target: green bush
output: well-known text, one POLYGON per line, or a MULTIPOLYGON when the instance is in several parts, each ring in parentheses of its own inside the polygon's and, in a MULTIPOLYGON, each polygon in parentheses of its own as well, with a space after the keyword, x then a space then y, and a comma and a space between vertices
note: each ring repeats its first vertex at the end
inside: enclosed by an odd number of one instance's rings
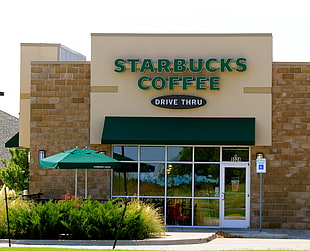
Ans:
POLYGON ((114 239, 119 228, 118 239, 142 239, 162 234, 164 231, 162 217, 154 207, 138 201, 131 201, 127 203, 124 218, 122 219, 125 206, 125 201, 109 201, 103 204, 97 201, 89 199, 84 201, 66 197, 66 199, 57 203, 50 201, 44 204, 39 204, 29 208, 23 207, 10 209, 10 219, 13 238, 48 239, 66 238, 67 239, 95 239, 100 240, 109 239, 114 239))
POLYGON ((10 153, 12 157, 8 160, 1 158, 0 161, 4 164, 6 168, 2 169, 0 169, 0 178, 7 187, 14 190, 18 193, 19 193, 24 190, 28 190, 29 186, 29 170, 28 155, 29 149, 19 148, 9 148, 10 153))
MULTIPOLYGON (((8 202, 9 214, 10 216, 13 211, 18 211, 22 209, 27 212, 35 205, 30 201, 26 201, 24 200, 20 197, 12 196, 11 191, 8 194, 8 202)), ((8 234, 7 229, 8 231, 7 222, 6 210, 5 199, 4 194, 0 192, 0 239, 3 238, 8 238, 8 234)), ((14 233, 15 229, 11 227, 11 232, 14 233)), ((22 231, 21 227, 19 231, 22 231)), ((1 191, 5 189, 4 187, 1 191)), ((11 221, 11 217, 9 217, 10 219, 11 221)))

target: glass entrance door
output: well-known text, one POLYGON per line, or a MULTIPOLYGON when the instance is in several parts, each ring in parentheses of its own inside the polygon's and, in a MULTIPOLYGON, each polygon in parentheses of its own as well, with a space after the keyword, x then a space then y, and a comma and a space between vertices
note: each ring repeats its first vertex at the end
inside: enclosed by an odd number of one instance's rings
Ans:
POLYGON ((222 227, 243 228, 249 228, 249 178, 248 163, 237 163, 222 164, 221 173, 221 210, 220 214, 221 224, 222 227))

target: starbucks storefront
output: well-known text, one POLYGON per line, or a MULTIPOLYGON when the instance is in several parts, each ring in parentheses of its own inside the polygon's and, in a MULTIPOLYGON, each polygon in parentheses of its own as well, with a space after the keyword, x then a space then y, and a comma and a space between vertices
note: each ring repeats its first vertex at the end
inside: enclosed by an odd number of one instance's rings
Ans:
POLYGON ((91 144, 111 145, 113 157, 123 162, 121 168, 113 171, 111 182, 111 197, 116 198, 134 198, 155 203, 165 217, 166 226, 236 227, 245 228, 250 227, 250 187, 251 159, 251 146, 267 146, 271 144, 271 99, 272 39, 271 34, 92 34, 91 97, 91 120, 90 137, 91 144))
POLYGON ((121 161, 122 165, 121 170, 114 170, 113 177, 112 197, 116 198, 125 197, 135 198, 153 203, 158 206, 165 217, 166 225, 171 226, 245 227, 249 227, 249 172, 250 148, 246 145, 253 145, 255 141, 255 118, 198 118, 114 117, 106 117, 102 138, 102 142, 123 142, 127 145, 113 145, 113 157, 121 161), (180 137, 182 131, 187 131, 186 138, 180 137), (133 145, 139 142, 144 145, 133 145), (216 143, 222 145, 228 146, 217 146, 216 143), (185 143, 192 145, 181 145, 185 143))

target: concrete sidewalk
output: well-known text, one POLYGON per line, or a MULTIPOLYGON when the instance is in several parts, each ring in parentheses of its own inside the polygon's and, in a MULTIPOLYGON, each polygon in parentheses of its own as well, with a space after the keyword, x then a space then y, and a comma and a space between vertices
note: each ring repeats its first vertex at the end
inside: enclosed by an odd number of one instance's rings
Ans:
MULTIPOLYGON (((140 250, 243 250, 247 249, 258 250, 275 249, 298 250, 310 250, 310 230, 263 229, 262 231, 255 229, 197 229, 180 228, 176 229, 169 229, 164 236, 157 238, 153 238, 142 240, 118 240, 116 244, 116 249, 120 249, 129 250, 133 249, 140 250), (223 236, 230 238, 222 238, 223 236)), ((12 240, 12 247, 19 247, 27 246, 38 247, 67 247, 79 249, 83 248, 90 249, 112 249, 115 240, 12 240)), ((0 247, 8 246, 8 240, 1 239, 0 242, 0 247)))

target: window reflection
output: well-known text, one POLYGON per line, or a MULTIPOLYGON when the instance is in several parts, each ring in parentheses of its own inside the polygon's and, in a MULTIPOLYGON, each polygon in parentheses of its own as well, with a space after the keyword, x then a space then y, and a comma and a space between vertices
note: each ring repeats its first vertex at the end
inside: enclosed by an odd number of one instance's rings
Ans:
POLYGON ((120 161, 137 161, 138 159, 138 147, 136 146, 114 146, 113 149, 113 158, 114 158, 120 161))
POLYGON ((246 168, 225 168, 225 208, 224 215, 225 219, 243 220, 245 219, 246 197, 245 191, 246 189, 246 168))
POLYGON ((168 161, 192 161, 192 147, 168 147, 168 161))
POLYGON ((220 160, 220 148, 218 147, 195 147, 195 161, 200 162, 219 162, 220 160))
POLYGON ((195 202, 194 223, 195 226, 219 226, 219 200, 217 199, 196 199, 195 202))
POLYGON ((138 189, 138 173, 134 170, 137 170, 137 167, 131 164, 127 166, 125 163, 121 165, 123 169, 115 170, 113 172, 113 197, 114 195, 121 196, 127 196, 137 195, 138 189))
POLYGON ((140 195, 143 196, 164 196, 165 186, 165 168, 164 164, 156 163, 141 163, 140 182, 140 195))
POLYGON ((164 161, 165 159, 165 147, 159 146, 144 146, 142 147, 141 148, 141 161, 164 161))
POLYGON ((167 168, 167 192, 168 196, 191 196, 192 192, 192 165, 190 164, 169 164, 167 168))
POLYGON ((194 195, 197 197, 219 197, 219 186, 220 179, 219 181, 220 171, 220 166, 216 164, 195 164, 195 175, 194 179, 195 185, 194 190, 194 195))
POLYGON ((191 215, 192 208, 191 203, 191 199, 185 199, 178 198, 174 199, 167 199, 167 214, 166 219, 167 225, 182 225, 187 226, 191 225, 192 213, 191 215))

